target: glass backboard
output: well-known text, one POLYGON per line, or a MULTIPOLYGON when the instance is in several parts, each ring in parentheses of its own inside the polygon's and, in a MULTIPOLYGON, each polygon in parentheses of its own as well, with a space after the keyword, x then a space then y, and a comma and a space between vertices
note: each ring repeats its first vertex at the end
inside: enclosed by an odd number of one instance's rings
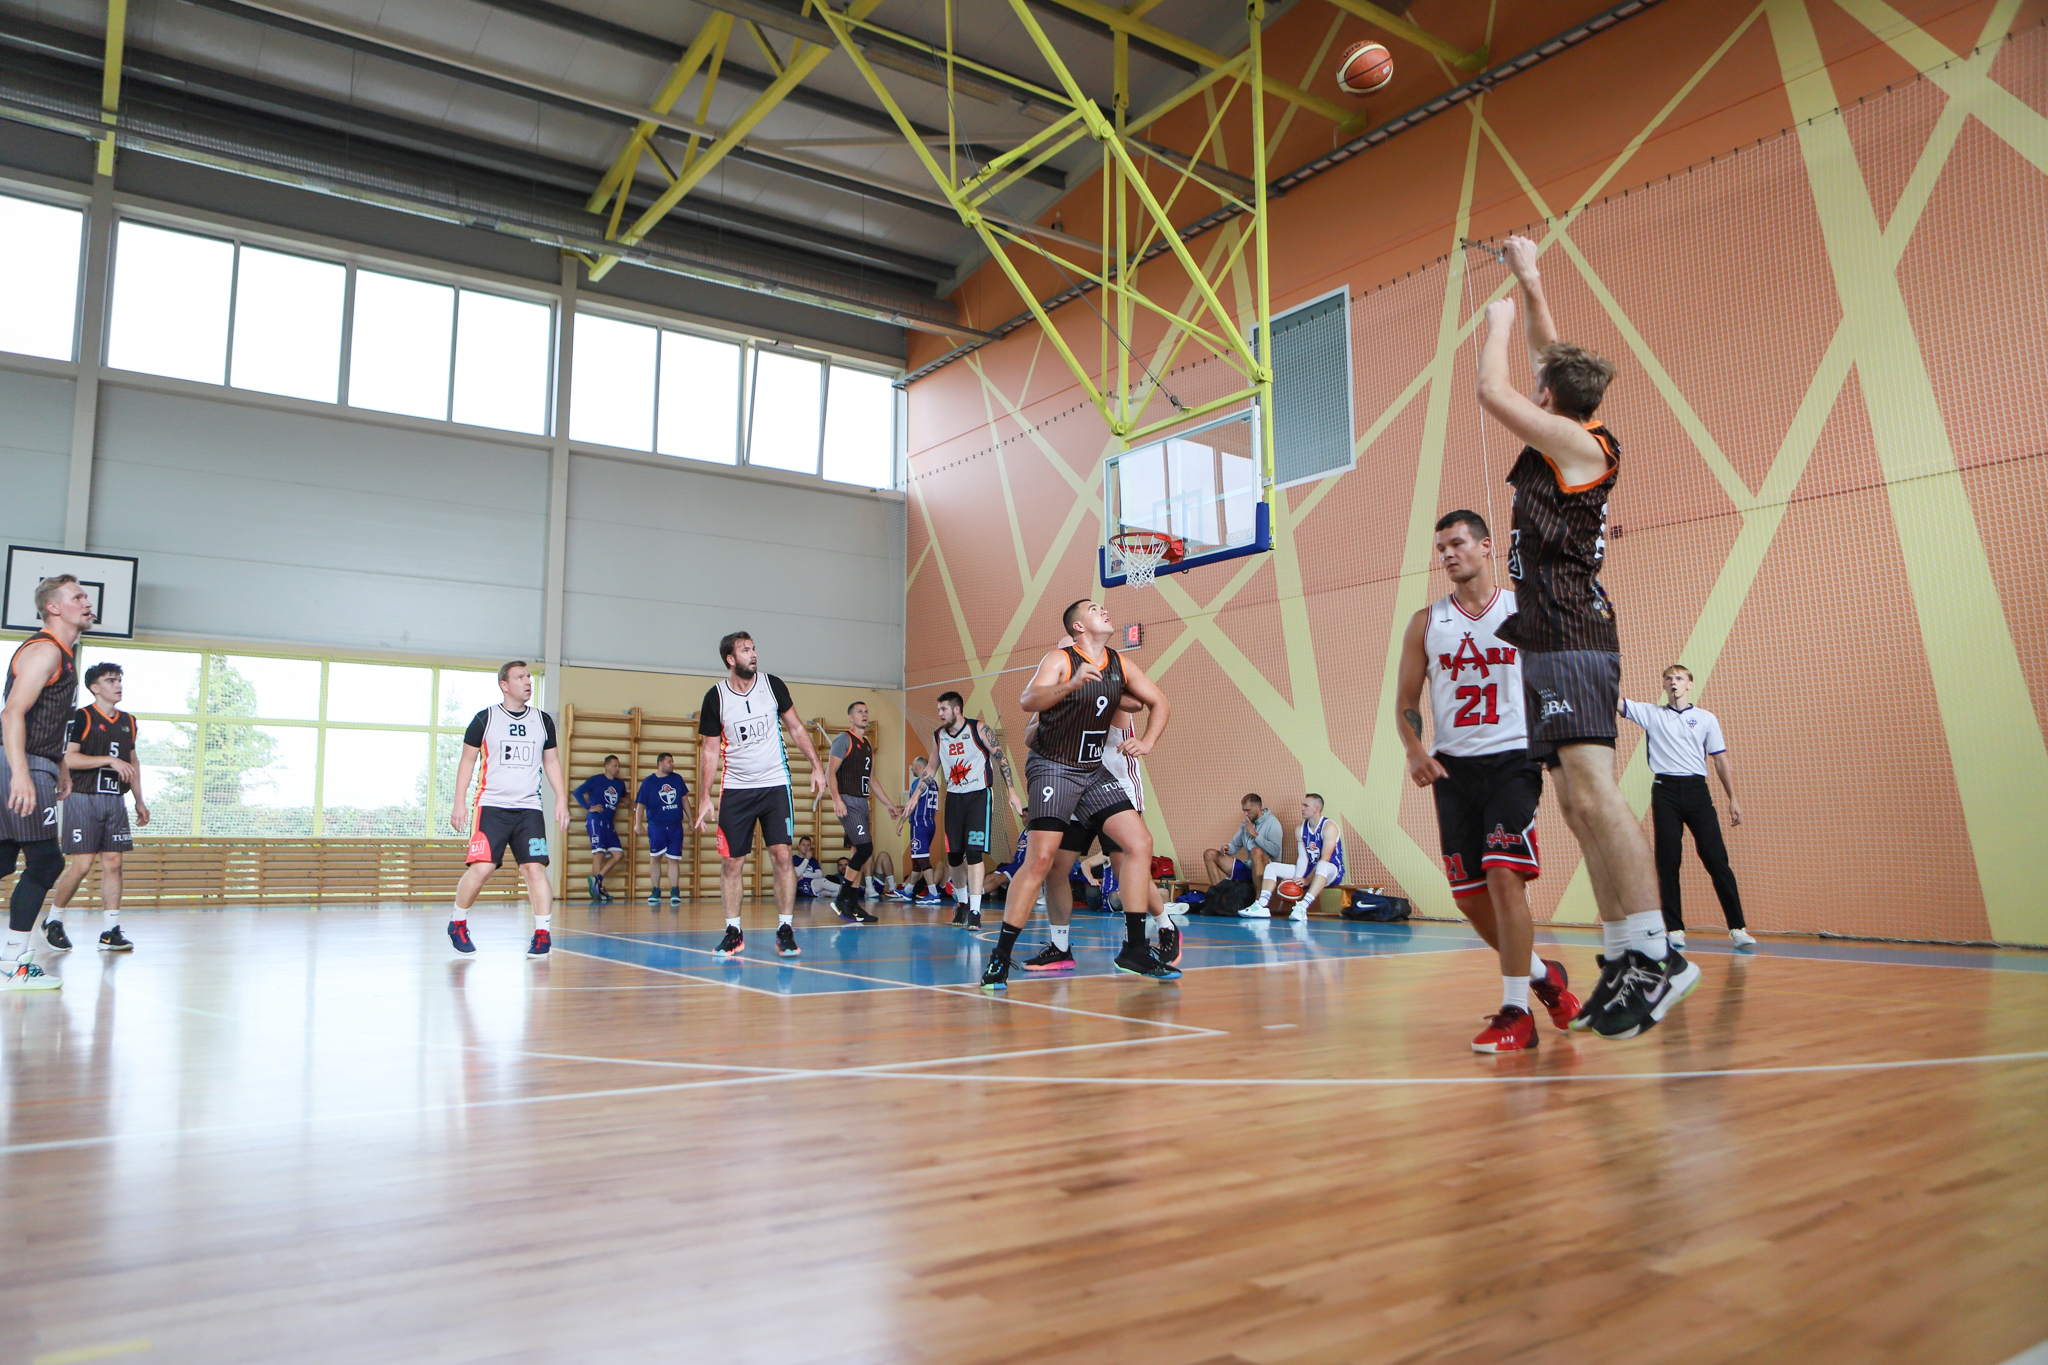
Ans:
POLYGON ((1168 535, 1181 543, 1181 558, 1158 567, 1160 575, 1271 549, 1269 509, 1263 500, 1258 409, 1253 407, 1106 458, 1104 472, 1104 540, 1099 558, 1103 586, 1123 585, 1128 569, 1114 541, 1120 533, 1145 531, 1168 535))

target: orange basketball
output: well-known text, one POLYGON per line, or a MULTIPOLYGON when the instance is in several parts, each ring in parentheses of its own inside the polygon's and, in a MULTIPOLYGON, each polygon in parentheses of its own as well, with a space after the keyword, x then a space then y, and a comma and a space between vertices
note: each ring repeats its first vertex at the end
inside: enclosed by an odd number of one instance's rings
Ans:
POLYGON ((1305 893, 1307 888, 1301 881, 1289 879, 1279 883, 1276 889, 1278 894, 1285 899, 1291 901, 1300 899, 1305 893))
POLYGON ((1337 66, 1336 81, 1341 90, 1350 95, 1368 95, 1385 87, 1392 80, 1394 68, 1391 54, 1383 44, 1372 41, 1363 41, 1354 44, 1344 52, 1337 66))

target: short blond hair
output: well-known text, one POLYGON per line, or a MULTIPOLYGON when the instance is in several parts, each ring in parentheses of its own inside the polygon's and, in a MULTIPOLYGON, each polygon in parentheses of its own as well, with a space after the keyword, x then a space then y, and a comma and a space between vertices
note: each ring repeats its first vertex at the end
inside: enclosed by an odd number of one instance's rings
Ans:
POLYGON ((1692 671, 1684 665, 1675 663, 1665 668, 1663 676, 1667 677, 1674 672, 1683 673, 1690 682, 1696 680, 1692 671))
POLYGON ((77 585, 79 581, 74 575, 66 573, 53 576, 40 580, 36 588, 34 598, 35 609, 39 618, 47 618, 49 605, 65 585, 77 585))

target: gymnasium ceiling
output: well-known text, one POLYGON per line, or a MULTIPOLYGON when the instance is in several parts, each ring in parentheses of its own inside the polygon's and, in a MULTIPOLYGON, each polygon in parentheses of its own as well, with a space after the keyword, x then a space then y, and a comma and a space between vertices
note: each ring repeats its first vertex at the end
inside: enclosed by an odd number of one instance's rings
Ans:
MULTIPOLYGON (((132 0, 128 6, 119 111, 124 145, 404 206, 408 194, 458 220, 541 239, 602 241, 605 221, 585 206, 691 40, 719 13, 735 17, 718 81, 700 116, 701 75, 667 117, 721 129, 743 113, 801 37, 822 27, 794 0, 480 0, 132 0)), ((650 234, 639 262, 937 331, 953 318, 943 295, 983 258, 980 243, 944 202, 851 62, 836 50, 650 234)), ((84 132, 98 115, 108 0, 0 0, 0 116, 84 132)), ((1006 0, 956 0, 961 53, 1047 85, 1055 81, 1006 0)), ((1080 13, 1096 0, 1029 0, 1085 89, 1107 104, 1112 86, 1112 41, 1107 23, 1080 13)), ((991 82, 966 80, 953 96, 951 116, 984 157, 1044 128, 1048 117, 991 82)), ((867 49, 908 117, 937 132, 948 126, 948 94, 929 56, 879 37, 867 49)), ((1175 0, 1148 17, 1149 0, 1126 10, 1186 41, 1228 55, 1242 47, 1242 0, 1175 0)), ((993 207, 1019 221, 1035 220, 1096 163, 1085 139, 1003 193, 993 207)), ((1205 69, 1199 60, 1138 36, 1130 42, 1133 107, 1142 108, 1184 87, 1205 69)), ((945 40, 944 0, 888 0, 873 16, 898 32, 938 45, 945 40)), ((664 189, 667 178, 653 156, 641 157, 626 224, 664 189)), ((689 136, 663 126, 653 146, 670 167, 681 164, 689 136)), ((1276 0, 1273 18, 1316 0, 1276 0)), ((1357 13, 1360 0, 1329 0, 1357 13)))

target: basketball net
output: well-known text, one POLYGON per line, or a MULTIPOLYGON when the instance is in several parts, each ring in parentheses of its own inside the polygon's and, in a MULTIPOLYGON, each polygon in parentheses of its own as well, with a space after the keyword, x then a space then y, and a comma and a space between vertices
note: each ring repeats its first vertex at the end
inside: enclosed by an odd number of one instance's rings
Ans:
POLYGON ((1119 543, 1117 547, 1124 564, 1127 586, 1145 587, 1153 584, 1157 568, 1166 561, 1171 543, 1163 538, 1134 537, 1119 543))

